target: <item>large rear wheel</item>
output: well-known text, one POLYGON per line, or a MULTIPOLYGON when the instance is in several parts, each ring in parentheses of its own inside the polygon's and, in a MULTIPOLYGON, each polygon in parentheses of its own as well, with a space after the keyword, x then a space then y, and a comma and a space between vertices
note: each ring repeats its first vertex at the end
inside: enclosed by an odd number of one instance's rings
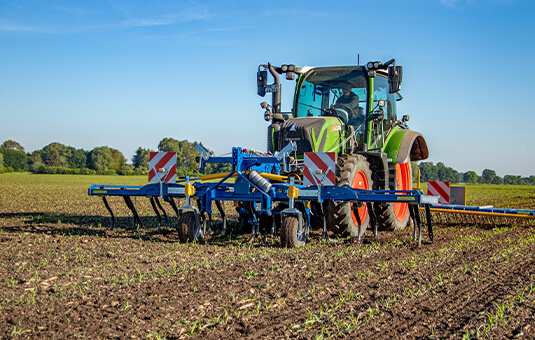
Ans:
MULTIPOLYGON (((409 213, 409 208, 407 203, 392 203, 394 204, 377 203, 374 207, 377 218, 378 224, 381 230, 387 230, 394 231, 403 230, 408 224, 410 216, 409 213)), ((396 164, 395 171, 396 171, 395 190, 412 190, 412 175, 410 161, 402 164, 396 164)))
MULTIPOLYGON (((363 203, 358 207, 357 212, 358 216, 354 213, 353 204, 330 202, 328 208, 326 219, 328 229, 336 235, 343 237, 359 237, 359 219, 360 221, 360 236, 362 236, 369 224, 369 217, 367 205, 363 203)), ((364 156, 360 155, 352 155, 342 164, 337 169, 337 186, 348 185, 356 189, 361 189, 370 190, 372 187, 371 173, 369 164, 364 156)))

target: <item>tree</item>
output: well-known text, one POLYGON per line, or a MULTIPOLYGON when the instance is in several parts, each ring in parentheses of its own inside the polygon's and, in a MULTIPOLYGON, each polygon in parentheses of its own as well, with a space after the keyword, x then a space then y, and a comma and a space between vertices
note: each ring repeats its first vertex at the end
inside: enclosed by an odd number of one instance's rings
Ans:
POLYGON ((136 150, 136 152, 132 158, 133 165, 136 170, 144 170, 148 169, 149 166, 150 154, 153 150, 148 149, 144 149, 140 147, 136 150))
POLYGON ((197 171, 198 167, 198 161, 195 159, 201 155, 194 149, 194 143, 191 143, 186 140, 180 141, 173 138, 165 138, 158 144, 158 150, 161 152, 177 152, 177 175, 182 176, 189 175, 197 171))
POLYGON ((53 167, 68 167, 67 156, 68 151, 66 146, 60 143, 56 142, 52 142, 43 148, 43 155, 42 155, 45 165, 53 167))
POLYGON ((0 147, 4 147, 2 148, 13 150, 20 151, 24 152, 25 151, 21 144, 13 140, 6 140, 0 147))
POLYGON ((419 166, 417 162, 411 162, 412 177, 412 181, 413 183, 417 183, 418 181, 418 174, 419 166))
POLYGON ((523 183, 521 176, 509 175, 505 175, 503 180, 503 184, 510 185, 522 185, 523 183))
POLYGON ((110 170, 114 165, 114 157, 112 152, 110 148, 106 146, 96 147, 90 151, 88 159, 89 159, 89 165, 91 169, 98 170, 110 170))
POLYGON ((7 149, 0 146, 0 151, 3 155, 3 164, 5 167, 9 167, 16 171, 24 171, 28 169, 28 161, 26 153, 22 151, 18 151, 13 149, 7 149))
POLYGON ((476 172, 472 171, 469 171, 463 174, 463 179, 464 183, 470 184, 474 184, 477 183, 478 176, 476 172))
POLYGON ((28 160, 29 165, 31 166, 36 163, 43 163, 42 156, 41 157, 42 151, 43 150, 36 150, 32 152, 27 154, 28 160))
POLYGON ((112 154, 113 160, 113 164, 111 168, 112 170, 116 170, 116 171, 120 169, 125 165, 126 165, 126 159, 123 154, 119 150, 111 148, 110 149, 112 154))
POLYGON ((491 184, 500 185, 504 184, 504 182, 503 178, 499 177, 500 176, 495 176, 492 180, 491 184))
POLYGON ((68 168, 79 169, 87 168, 87 162, 88 152, 82 149, 76 149, 73 147, 69 146, 68 148, 67 146, 67 157, 66 161, 67 165, 68 168))
POLYGON ((167 138, 162 139, 158 145, 158 151, 163 152, 178 152, 180 149, 180 142, 177 140, 173 138, 169 138, 165 137, 167 138))
POLYGON ((422 182, 435 181, 439 179, 438 177, 438 173, 437 169, 433 164, 432 162, 422 162, 419 164, 421 175, 421 180, 422 182))
POLYGON ((497 176, 495 171, 490 169, 484 169, 482 173, 482 175, 484 183, 489 184, 490 184, 494 181, 496 176, 497 176))
POLYGON ((3 170, 3 155, 4 154, 0 153, 0 174, 3 170))

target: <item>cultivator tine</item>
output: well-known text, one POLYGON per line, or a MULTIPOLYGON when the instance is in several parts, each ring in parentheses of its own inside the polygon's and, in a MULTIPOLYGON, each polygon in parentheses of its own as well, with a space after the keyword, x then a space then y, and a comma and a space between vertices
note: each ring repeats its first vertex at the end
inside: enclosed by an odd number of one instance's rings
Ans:
MULTIPOLYGON (((322 212, 322 222, 323 226, 322 239, 328 239, 328 235, 326 219, 325 213, 322 212)), ((322 209, 323 211, 323 208, 322 209)))
POLYGON ((328 237, 327 225, 326 221, 327 209, 326 210, 327 205, 324 203, 320 204, 319 203, 320 209, 320 211, 322 219, 322 229, 323 227, 322 234, 322 239, 326 240, 328 237))
POLYGON ((251 235, 249 241, 250 244, 259 233, 259 223, 257 218, 254 212, 252 201, 251 203, 250 201, 248 205, 247 203, 247 208, 252 219, 253 224, 252 226, 251 235))
POLYGON ((270 234, 272 237, 276 237, 277 236, 276 227, 275 216, 273 216, 273 218, 271 228, 270 234))
POLYGON ((163 207, 162 206, 158 198, 159 197, 154 197, 156 204, 161 211, 163 216, 164 216, 165 225, 168 226, 169 224, 167 214, 163 207))
POLYGON ((110 214, 111 216, 112 221, 111 224, 110 229, 113 229, 115 224, 115 217, 112 210, 107 201, 106 196, 102 196, 103 201, 106 208, 110 214))
POLYGON ((150 197, 150 202, 152 207, 158 218, 158 227, 157 232, 160 233, 160 229, 161 223, 162 222, 160 214, 157 208, 155 203, 155 199, 152 197, 150 197))
POLYGON ((357 220, 358 230, 358 241, 360 244, 361 240, 361 230, 362 222, 359 215, 358 210, 358 203, 356 203, 352 205, 352 211, 357 220))
POLYGON ((415 241, 417 237, 417 221, 416 217, 417 213, 419 218, 420 216, 419 211, 415 211, 413 206, 414 205, 410 204, 407 206, 409 207, 409 211, 410 219, 412 219, 413 229, 413 241, 415 241))
POLYGON ((409 209, 410 215, 413 220, 414 228, 413 239, 415 242, 418 234, 418 245, 421 245, 422 231, 422 224, 418 208, 418 206, 414 204, 409 204, 409 209))
POLYGON ((135 223, 138 223, 143 229, 144 227, 144 226, 139 216, 136 208, 132 201, 130 196, 123 196, 126 204, 133 214, 134 218, 134 230, 135 228, 135 223))
POLYGON ((223 225, 222 230, 220 234, 220 236, 224 237, 226 233, 227 219, 221 204, 220 201, 215 201, 216 206, 223 220, 223 225))
POLYGON ((431 214, 430 206, 431 205, 427 204, 425 206, 426 219, 428 230, 428 235, 431 242, 433 242, 434 241, 434 237, 432 225, 432 221, 431 214))
POLYGON ((370 216, 370 222, 373 227, 373 232, 375 237, 378 237, 378 228, 377 221, 374 210, 373 211, 372 203, 370 202, 365 203, 367 204, 368 212, 370 216))

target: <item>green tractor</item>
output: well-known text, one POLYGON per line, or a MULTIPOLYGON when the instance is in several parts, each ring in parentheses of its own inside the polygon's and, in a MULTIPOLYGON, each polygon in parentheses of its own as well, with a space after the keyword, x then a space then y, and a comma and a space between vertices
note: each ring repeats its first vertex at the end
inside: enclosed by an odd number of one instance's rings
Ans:
MULTIPOLYGON (((300 172, 304 152, 333 152, 337 154, 336 169, 336 185, 349 185, 354 188, 373 190, 412 190, 411 162, 425 159, 429 156, 426 141, 420 133, 410 130, 406 123, 410 117, 404 116, 398 121, 395 102, 403 99, 399 93, 402 77, 402 68, 392 59, 385 63, 369 62, 366 66, 298 67, 291 65, 274 66, 269 64, 259 66, 257 76, 258 94, 263 97, 268 93, 272 93, 272 105, 264 102, 260 105, 265 109, 265 120, 271 122, 268 128, 267 150, 273 153, 280 150, 291 141, 296 142, 297 150, 292 154, 296 165, 294 171, 300 172), (279 76, 284 74, 287 80, 296 81, 292 113, 281 112, 281 87, 279 76), (273 76, 274 83, 268 85, 268 72, 273 76)), ((311 207, 314 215, 319 216, 324 212, 328 229, 337 236, 352 237, 362 236, 371 221, 368 212, 370 207, 374 210, 380 230, 402 230, 409 224, 409 209, 406 203, 378 203, 373 205, 365 204, 356 207, 343 203, 332 203, 320 208, 316 203, 311 207)))

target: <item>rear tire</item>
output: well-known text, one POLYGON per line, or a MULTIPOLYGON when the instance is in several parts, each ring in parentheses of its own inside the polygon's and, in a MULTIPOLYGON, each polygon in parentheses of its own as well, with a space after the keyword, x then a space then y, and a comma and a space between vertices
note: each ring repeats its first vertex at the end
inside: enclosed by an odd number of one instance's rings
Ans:
MULTIPOLYGON (((349 157, 341 166, 337 166, 337 186, 348 185, 354 188, 370 190, 373 186, 370 167, 365 157, 357 154, 349 157)), ((359 230, 358 221, 352 210, 353 204, 329 202, 326 219, 328 229, 336 235, 342 237, 359 237, 359 230)), ((363 203, 358 209, 358 213, 361 222, 360 233, 360 237, 364 234, 369 224, 369 217, 367 205, 363 203)))
MULTIPOLYGON (((379 227, 381 230, 390 231, 399 231, 405 229, 408 224, 410 217, 408 203, 394 203, 390 204, 380 203, 375 203, 374 210, 376 214, 379 227)), ((408 163, 396 164, 396 173, 395 190, 412 190, 412 175, 410 161, 408 163)))

